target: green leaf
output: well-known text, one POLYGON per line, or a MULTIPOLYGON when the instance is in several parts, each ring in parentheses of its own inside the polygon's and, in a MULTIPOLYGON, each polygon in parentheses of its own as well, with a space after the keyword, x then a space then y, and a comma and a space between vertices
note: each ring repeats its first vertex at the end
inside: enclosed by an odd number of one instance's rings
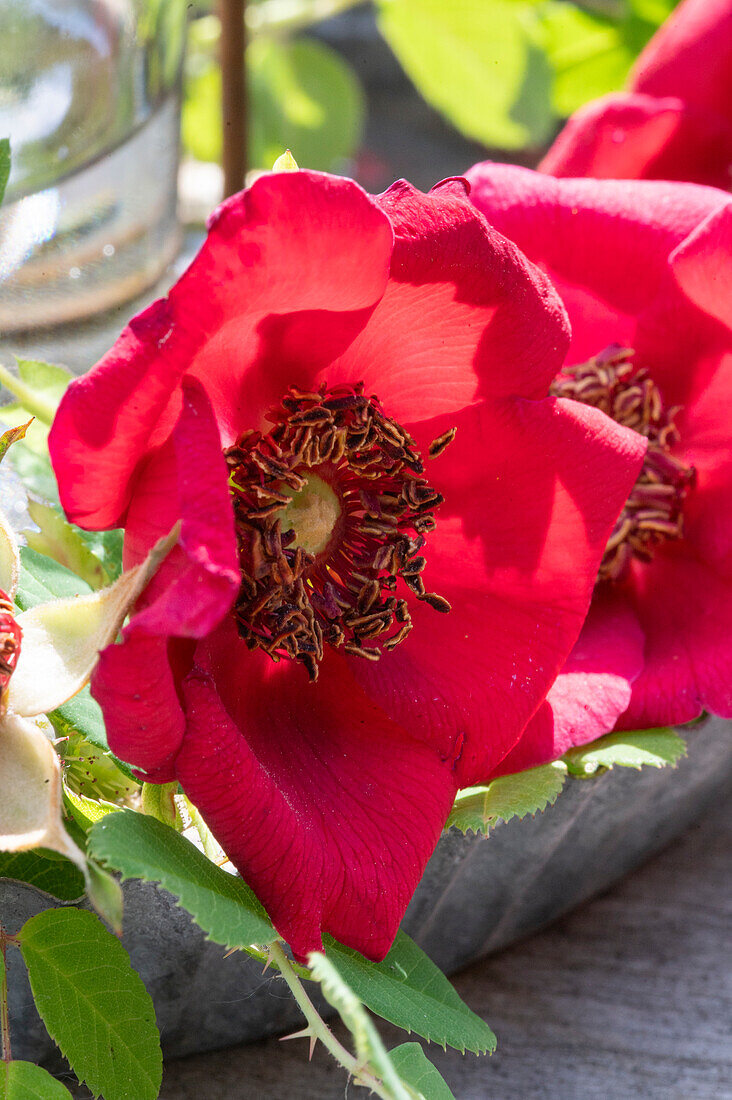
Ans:
POLYGON ((26 422, 22 422, 9 428, 0 435, 0 463, 12 445, 18 442, 24 438, 28 429, 34 421, 29 420, 26 422))
POLYGON ((121 936, 123 924, 123 894, 120 884, 115 877, 92 860, 87 860, 85 879, 86 890, 88 898, 96 911, 107 923, 116 935, 121 936))
POLYGON ((0 204, 2 202, 9 177, 11 164, 10 151, 10 143, 8 138, 2 138, 0 141, 0 204))
POLYGON ((514 817, 522 818, 543 811, 548 805, 553 804, 561 791, 566 778, 566 766, 559 761, 532 769, 496 779, 486 786, 466 788, 459 792, 447 823, 447 827, 455 827, 466 833, 470 831, 485 834, 498 823, 507 821, 514 817))
POLYGON ((108 752, 108 746, 102 711, 90 693, 90 689, 87 685, 71 700, 48 715, 59 736, 71 736, 78 733, 89 743, 108 752))
POLYGON ((452 1092, 434 1065, 430 1062, 421 1046, 417 1042, 403 1043, 389 1052, 390 1059, 402 1079, 426 1100, 455 1100, 452 1092))
POLYGON ((661 729, 612 733, 587 745, 572 749, 563 758, 570 772, 578 776, 594 775, 598 770, 619 766, 639 769, 644 766, 662 767, 676 764, 686 753, 686 743, 673 729, 661 729))
POLYGON ((92 589, 99 589, 111 583, 111 579, 107 574, 100 560, 96 557, 80 534, 78 529, 68 523, 55 507, 30 499, 28 503, 28 511, 33 522, 38 526, 39 530, 25 530, 23 534, 29 547, 38 553, 50 557, 84 580, 92 589))
POLYGON ((48 858, 36 851, 26 851, 16 853, 0 852, 0 879, 9 879, 26 883, 60 900, 73 901, 83 896, 85 890, 83 876, 80 870, 65 857, 48 858))
POLYGON ((554 73, 553 102, 558 112, 565 117, 588 101, 623 87, 633 62, 659 25, 658 15, 668 14, 672 5, 661 0, 638 0, 624 5, 621 17, 617 18, 585 10, 564 0, 550 0, 539 12, 548 60, 554 73))
POLYGON ((541 46, 536 0, 449 0, 378 0, 379 27, 396 56, 422 95, 468 137, 498 148, 513 149, 540 144, 550 137, 555 119, 551 105, 551 73, 541 46))
POLYGON ((162 1058, 152 1001, 121 943, 109 933, 93 913, 73 908, 45 910, 25 923, 18 936, 36 1006, 49 1032, 81 1081, 85 1081, 94 1094, 103 1094, 105 1100, 156 1100, 162 1079, 162 1058))
POLYGON ((63 794, 65 806, 83 832, 87 833, 94 824, 113 812, 119 812, 121 807, 105 801, 99 801, 74 792, 65 786, 63 794))
POLYGON ((72 1094, 46 1070, 32 1063, 21 1061, 13 1061, 8 1063, 0 1063, 0 1100, 70 1100, 72 1094))
POLYGON ((310 169, 332 170, 354 153, 360 143, 365 119, 364 95, 355 73, 341 57, 323 43, 307 38, 285 41, 263 38, 252 42, 247 52, 252 108, 250 147, 251 164, 269 169, 284 149, 290 149, 297 164, 310 169))
POLYGON ((50 558, 27 547, 20 547, 21 567, 18 588, 15 597, 15 601, 22 611, 57 598, 62 598, 91 593, 92 589, 88 584, 64 566, 50 558))
MULTIPOLYGON (((269 170, 285 148, 291 149, 296 161, 305 168, 331 170, 353 154, 360 143, 365 117, 364 95, 355 73, 334 51, 322 43, 305 38, 290 41, 262 37, 250 43, 246 56, 251 105, 249 155, 252 166, 269 170)), ((221 82, 219 68, 212 64, 189 81, 183 115, 183 140, 186 148, 200 160, 221 161, 221 82)))
POLYGON ((192 843, 172 829, 153 818, 130 811, 109 815, 90 830, 87 849, 96 859, 121 873, 123 879, 138 878, 157 883, 173 894, 212 940, 230 947, 245 948, 251 944, 268 944, 278 938, 261 905, 243 882, 212 864, 192 843))
POLYGON ((32 415, 50 427, 61 399, 73 375, 64 368, 43 362, 16 358, 17 366, 17 376, 0 364, 0 382, 16 397, 26 413, 26 421, 32 415))
POLYGON ((399 1027, 442 1045, 447 1044, 463 1052, 483 1053, 495 1049, 496 1039, 488 1025, 465 1005, 449 981, 421 949, 403 932, 399 930, 393 947, 381 963, 370 962, 358 953, 327 937, 326 956, 333 961, 346 983, 371 1011, 399 1027))
MULTIPOLYGON (((15 445, 9 453, 8 460, 22 481, 26 491, 53 503, 58 503, 58 487, 47 452, 45 442, 35 450, 27 442, 35 437, 39 429, 40 422, 36 421, 31 427, 25 440, 15 445)), ((0 408, 0 420, 4 417, 6 407, 0 408)))
POLYGON ((179 831, 183 830, 183 824, 174 797, 178 793, 179 785, 176 780, 165 784, 143 783, 141 793, 141 808, 142 812, 179 831))

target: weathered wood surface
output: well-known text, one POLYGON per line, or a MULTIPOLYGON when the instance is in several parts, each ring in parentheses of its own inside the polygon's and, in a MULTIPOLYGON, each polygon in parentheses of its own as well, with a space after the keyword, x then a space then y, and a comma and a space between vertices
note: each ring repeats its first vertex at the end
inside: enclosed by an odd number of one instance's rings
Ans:
MULTIPOLYGON (((732 820, 724 807, 718 807, 686 836, 604 896, 589 903, 529 941, 464 970, 455 983, 464 999, 491 1024, 499 1038, 499 1052, 488 1060, 432 1048, 430 1054, 460 1100, 727 1100, 732 1097, 732 987, 729 943, 732 924, 732 893, 729 888, 732 820)), ((346 1076, 320 1050, 308 1066, 307 1043, 270 1041, 168 1063, 160 1100, 341 1100, 345 1095, 346 1076)), ((404 1038, 382 1025, 381 1031, 392 1045, 404 1038)), ((367 1094, 351 1087, 348 1097, 367 1094)))

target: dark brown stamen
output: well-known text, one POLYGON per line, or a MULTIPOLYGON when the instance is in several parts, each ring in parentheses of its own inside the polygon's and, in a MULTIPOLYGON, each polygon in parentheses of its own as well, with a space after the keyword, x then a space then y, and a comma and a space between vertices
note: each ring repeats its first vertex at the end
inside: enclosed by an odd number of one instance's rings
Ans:
MULTIPOLYGON (((279 406, 267 414, 273 429, 266 435, 248 430, 225 452, 238 535, 242 585, 234 611, 239 631, 250 649, 261 648, 275 661, 286 658, 301 661, 314 681, 325 643, 373 662, 402 642, 413 628, 406 601, 393 595, 399 577, 416 597, 442 613, 451 610, 447 599, 426 591, 423 580, 425 533, 435 528, 434 511, 444 500, 424 478, 424 467, 411 436, 385 415, 376 396, 365 396, 362 385, 322 387, 315 393, 290 388, 279 406), (312 479, 336 497, 341 513, 323 550, 312 554, 296 543, 297 531, 287 527, 287 507, 312 479)), ((429 448, 431 458, 441 454, 455 436, 454 428, 437 438, 429 448)))
POLYGON ((618 580, 624 576, 633 557, 645 562, 652 560, 654 548, 663 540, 683 537, 683 508, 686 497, 695 480, 695 468, 686 465, 669 452, 680 438, 675 422, 680 407, 665 408, 660 392, 646 370, 635 366, 631 350, 613 344, 588 362, 566 370, 552 385, 551 392, 599 408, 618 423, 633 429, 648 438, 648 448, 642 470, 608 541, 598 575, 598 580, 618 580))
POLYGON ((457 432, 457 428, 453 427, 442 434, 438 437, 429 445, 428 452, 430 458, 434 459, 444 452, 444 451, 454 439, 457 432))

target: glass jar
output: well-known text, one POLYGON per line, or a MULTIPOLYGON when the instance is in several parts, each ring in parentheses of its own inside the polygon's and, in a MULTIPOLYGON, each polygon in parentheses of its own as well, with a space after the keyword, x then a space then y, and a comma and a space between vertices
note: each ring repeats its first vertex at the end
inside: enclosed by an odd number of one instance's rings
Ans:
POLYGON ((0 208, 0 331, 4 334, 70 321, 113 306, 139 293, 156 281, 177 250, 176 188, 179 153, 180 93, 187 6, 185 0, 0 0, 0 136, 11 139, 11 173, 4 204, 0 208))

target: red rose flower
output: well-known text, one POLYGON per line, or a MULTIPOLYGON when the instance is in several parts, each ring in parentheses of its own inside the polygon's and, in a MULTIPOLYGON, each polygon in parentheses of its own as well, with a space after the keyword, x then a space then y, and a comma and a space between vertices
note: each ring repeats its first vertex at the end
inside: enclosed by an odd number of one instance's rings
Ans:
POLYGON ((540 170, 556 176, 590 176, 604 178, 669 179, 709 184, 726 189, 732 188, 732 0, 685 0, 664 24, 638 58, 630 77, 628 92, 607 95, 587 104, 573 115, 540 165, 540 170))
POLYGON ((588 621, 566 667, 531 726, 500 770, 511 770, 554 757, 613 728, 632 729, 688 722, 705 710, 732 718, 732 380, 732 200, 719 190, 680 183, 560 180, 516 167, 482 163, 467 172, 476 206, 550 275, 568 310, 573 333, 570 351, 552 390, 594 405, 647 436, 650 445, 643 469, 607 547, 588 621))
POLYGON ((119 643, 103 652, 93 682, 113 750, 156 782, 178 780, 299 957, 320 946, 323 929, 374 958, 385 955, 459 788, 491 773, 539 706, 579 633, 608 534, 642 462, 643 442, 596 411, 546 394, 567 348, 566 318, 547 280, 473 210, 462 184, 448 181, 426 197, 402 182, 374 201, 351 181, 305 172, 266 175, 215 213, 206 245, 170 294, 135 318, 100 365, 68 388, 49 440, 64 506, 72 520, 93 529, 126 524, 126 558, 133 563, 180 518, 180 543, 161 568, 119 643))

